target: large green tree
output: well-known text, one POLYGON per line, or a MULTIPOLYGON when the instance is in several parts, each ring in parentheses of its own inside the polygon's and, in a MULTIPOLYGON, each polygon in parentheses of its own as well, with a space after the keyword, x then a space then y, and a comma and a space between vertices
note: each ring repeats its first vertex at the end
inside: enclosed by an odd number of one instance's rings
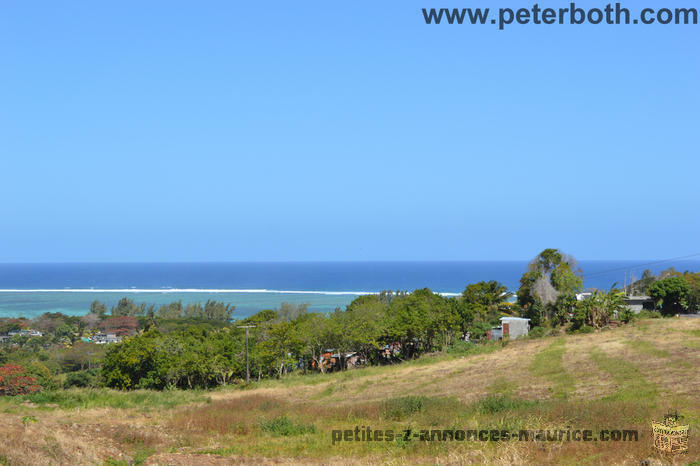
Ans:
POLYGON ((657 306, 664 315, 671 315, 683 312, 687 309, 687 298, 690 291, 690 287, 685 279, 680 276, 670 276, 672 277, 662 279, 653 283, 648 289, 649 294, 654 300, 657 306))
POLYGON ((700 312, 700 272, 693 273, 691 272, 685 272, 683 276, 689 286, 689 290, 687 299, 688 307, 688 311, 695 313, 700 312))
POLYGON ((455 309, 446 298, 428 289, 424 288, 392 300, 386 313, 385 328, 385 334, 388 341, 401 342, 404 354, 412 356, 422 351, 430 351, 440 349, 450 340, 452 334, 459 330, 459 316, 454 313, 455 309))
POLYGON ((513 295, 504 284, 497 281, 482 281, 477 283, 468 285, 463 292, 461 296, 463 303, 477 316, 482 320, 491 320, 488 318, 498 317, 501 306, 509 300, 513 295))
POLYGON ((528 269, 521 278, 520 287, 517 293, 518 303, 521 308, 523 316, 531 319, 532 325, 540 325, 551 320, 556 316, 566 315, 572 310, 571 306, 575 301, 575 294, 584 286, 580 271, 574 258, 565 254, 557 249, 545 249, 529 263, 528 269))
POLYGON ((343 346, 353 351, 359 351, 366 360, 370 360, 376 351, 381 345, 385 330, 385 316, 389 305, 377 295, 367 295, 356 298, 343 312, 335 313, 335 320, 339 325, 339 336, 343 342, 343 346))

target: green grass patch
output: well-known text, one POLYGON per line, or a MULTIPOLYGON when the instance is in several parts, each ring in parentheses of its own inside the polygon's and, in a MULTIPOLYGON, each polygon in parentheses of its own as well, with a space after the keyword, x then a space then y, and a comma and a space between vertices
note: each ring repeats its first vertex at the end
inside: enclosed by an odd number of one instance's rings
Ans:
POLYGON ((104 461, 104 466, 129 466, 130 464, 129 462, 125 460, 121 460, 112 458, 109 458, 104 461))
POLYGON ((404 397, 391 398, 386 400, 382 403, 382 412, 385 418, 396 420, 400 420, 415 413, 422 411, 428 398, 424 396, 406 396, 404 397))
POLYGON ((683 344, 685 347, 693 349, 699 349, 700 347, 700 341, 684 341, 683 344))
POLYGON ((669 352, 665 350, 657 348, 654 344, 648 341, 644 340, 636 339, 626 340, 623 343, 639 352, 655 357, 660 357, 662 358, 669 357, 669 352))
POLYGON ((297 436, 316 432, 315 426, 311 424, 302 424, 294 422, 286 416, 280 416, 269 420, 265 420, 260 423, 260 427, 263 431, 271 434, 275 436, 297 436))
POLYGON ((311 397, 315 399, 320 399, 329 397, 338 391, 342 391, 345 387, 340 380, 336 380, 336 381, 329 383, 321 390, 311 397))
POLYGON ((553 385, 550 389, 555 397, 565 399, 567 398, 574 388, 574 380, 571 374, 566 371, 563 365, 563 356, 566 352, 565 341, 565 337, 559 337, 551 344, 546 348, 538 353, 530 366, 530 371, 536 376, 547 379, 553 385))
POLYGON ((501 343, 493 341, 481 344, 459 340, 455 342, 446 350, 447 354, 458 356, 465 356, 492 353, 503 346, 501 343))
POLYGON ((358 385, 356 389, 356 393, 360 393, 367 389, 371 384, 372 383, 368 380, 367 380, 358 385))
POLYGON ((503 377, 497 377, 491 385, 487 389, 490 393, 504 395, 508 396, 513 394, 517 387, 517 384, 513 382, 507 380, 503 377))
POLYGON ((136 451, 133 456, 133 465, 136 466, 142 465, 149 457, 156 453, 156 450, 153 448, 147 448, 136 451))
POLYGON ((0 403, 19 405, 27 400, 38 405, 56 405, 62 409, 72 409, 79 408, 83 409, 107 407, 133 409, 155 409, 170 408, 181 405, 197 402, 209 402, 210 398, 202 391, 189 391, 179 390, 163 391, 147 390, 121 391, 109 389, 83 388, 73 388, 65 390, 45 391, 29 395, 12 397, 4 397, 0 403))
POLYGON ((589 351, 591 357, 599 368, 608 373, 619 387, 615 392, 605 397, 605 399, 627 401, 641 401, 653 403, 656 397, 657 393, 656 387, 647 381, 637 367, 627 360, 610 356, 598 348, 594 348, 589 351))
POLYGON ((437 425, 443 423, 445 419, 466 412, 466 407, 457 397, 434 397, 418 395, 410 395, 390 398, 383 401, 379 402, 379 413, 382 419, 386 420, 406 422, 408 420, 418 422, 424 425, 437 425))
POLYGON ((206 449, 197 451, 197 454, 209 455, 228 456, 241 453, 241 449, 237 447, 219 447, 221 448, 210 449, 206 449))
POLYGON ((474 408, 475 406, 476 411, 482 414, 490 415, 530 408, 538 404, 538 401, 532 401, 524 400, 506 395, 498 394, 500 395, 489 395, 475 403, 474 408))

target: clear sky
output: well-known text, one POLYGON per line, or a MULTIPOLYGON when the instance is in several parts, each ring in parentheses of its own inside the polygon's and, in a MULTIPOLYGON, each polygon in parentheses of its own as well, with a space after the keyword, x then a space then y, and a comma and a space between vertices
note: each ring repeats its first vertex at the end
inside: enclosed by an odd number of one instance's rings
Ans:
MULTIPOLYGON (((529 259, 546 247, 558 247, 580 259, 656 259, 700 252, 700 26, 511 26, 502 31, 492 26, 426 26, 419 8, 478 6, 478 2, 376 1, 183 2, 179 1, 58 2, 5 0, 0 7, 0 262, 49 261, 413 260, 529 259)), ((483 1, 483 7, 530 6, 535 2, 483 1)), ((577 2, 582 6, 604 6, 606 2, 577 2)), ((673 6, 699 6, 685 0, 673 6)), ((642 6, 669 6, 657 1, 642 6)))

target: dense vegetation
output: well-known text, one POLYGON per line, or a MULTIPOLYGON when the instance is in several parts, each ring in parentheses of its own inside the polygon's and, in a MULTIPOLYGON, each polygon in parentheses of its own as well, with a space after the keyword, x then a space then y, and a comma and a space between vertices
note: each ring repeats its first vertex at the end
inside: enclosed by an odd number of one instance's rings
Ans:
MULTIPOLYGON (((241 382, 245 377, 245 331, 238 326, 253 326, 249 332, 249 360, 252 379, 278 378, 292 372, 326 372, 346 369, 350 363, 371 365, 390 364, 414 358, 426 353, 464 351, 485 340, 486 333, 504 315, 521 316, 531 319, 530 338, 563 331, 586 332, 606 327, 614 321, 625 323, 635 318, 624 304, 624 291, 615 288, 605 291, 596 290, 584 299, 577 299, 583 284, 582 273, 572 258, 554 249, 546 249, 533 260, 521 280, 516 302, 503 284, 494 281, 469 284, 460 296, 446 297, 423 288, 410 293, 386 291, 375 295, 360 296, 346 307, 327 314, 310 312, 307 305, 282 304, 279 309, 262 311, 245 319, 232 320, 234 307, 210 300, 203 305, 177 302, 157 308, 123 298, 110 310, 102 303, 94 302, 88 314, 81 317, 66 316, 59 313, 47 313, 36 319, 4 319, 0 321, 0 334, 29 329, 44 332, 41 337, 18 333, 0 345, 0 364, 4 370, 20 374, 26 386, 53 389, 61 387, 107 386, 122 389, 207 388, 241 382), (120 344, 99 345, 83 340, 97 332, 114 333, 125 338, 120 344)), ((649 293, 663 314, 669 315, 684 311, 697 312, 700 290, 700 273, 681 274, 671 269, 656 277, 647 272, 626 291, 649 293)), ((11 389, 0 386, 0 393, 11 394, 11 389)))

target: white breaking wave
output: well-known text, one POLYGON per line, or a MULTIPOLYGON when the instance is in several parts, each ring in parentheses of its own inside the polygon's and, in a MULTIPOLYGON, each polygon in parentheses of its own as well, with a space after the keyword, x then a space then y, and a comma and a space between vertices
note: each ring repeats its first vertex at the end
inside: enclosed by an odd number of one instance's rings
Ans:
MULTIPOLYGON (((0 289, 0 293, 212 293, 260 293, 283 294, 304 294, 327 295, 352 295, 359 296, 364 295, 379 294, 379 292, 369 291, 317 291, 295 290, 242 289, 197 289, 189 288, 177 289, 173 288, 157 289, 136 289, 132 288, 120 289, 67 289, 0 289)), ((446 296, 458 296, 460 293, 442 292, 437 293, 446 296)))

